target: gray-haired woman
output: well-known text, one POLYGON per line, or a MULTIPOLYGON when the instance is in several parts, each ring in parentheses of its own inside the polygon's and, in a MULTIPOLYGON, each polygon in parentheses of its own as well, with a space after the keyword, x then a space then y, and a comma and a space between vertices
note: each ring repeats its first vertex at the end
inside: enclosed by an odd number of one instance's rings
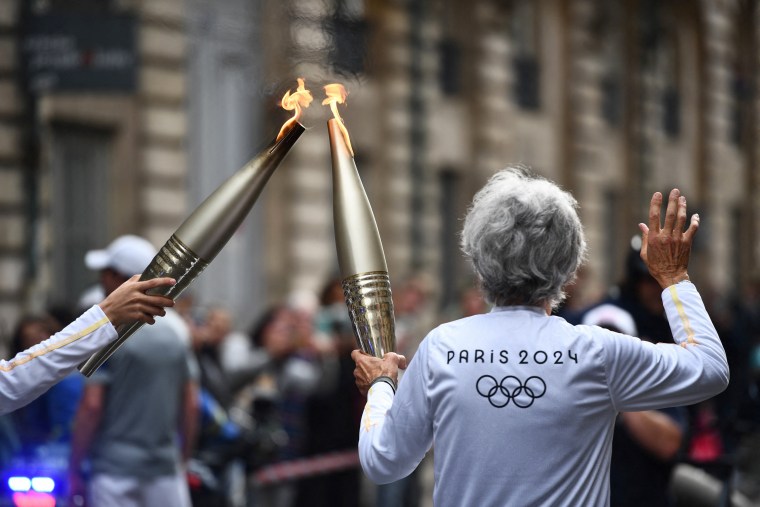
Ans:
POLYGON ((663 226, 661 222, 662 194, 652 195, 648 225, 638 224, 643 234, 642 258, 663 289, 662 298, 676 344, 656 345, 594 326, 573 326, 549 313, 564 297, 563 288, 572 281, 584 258, 586 247, 575 199, 548 180, 532 175, 525 167, 513 167, 496 174, 476 195, 465 221, 461 244, 481 281, 486 298, 495 306, 491 312, 440 325, 423 340, 396 393, 397 370, 406 366, 404 357, 389 352, 382 360, 354 351, 356 385, 369 395, 360 430, 359 451, 364 472, 376 483, 392 482, 412 472, 435 441, 435 479, 434 500, 435 506, 576 505, 608 505, 612 432, 617 413, 696 403, 721 392, 728 385, 729 373, 725 353, 695 286, 688 281, 687 268, 691 245, 700 221, 695 214, 687 224, 686 200, 676 188, 670 194, 663 226))

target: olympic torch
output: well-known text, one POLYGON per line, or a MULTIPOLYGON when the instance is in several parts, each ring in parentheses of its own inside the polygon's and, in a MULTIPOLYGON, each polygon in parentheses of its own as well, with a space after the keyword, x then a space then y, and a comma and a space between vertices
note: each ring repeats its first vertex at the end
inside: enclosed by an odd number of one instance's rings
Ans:
POLYGON ((344 103, 347 93, 341 84, 332 84, 324 87, 328 98, 323 101, 323 105, 330 105, 334 118, 327 120, 332 159, 334 228, 337 252, 345 299, 357 342, 361 350, 377 357, 382 357, 385 353, 395 351, 395 322, 390 281, 382 244, 373 212, 357 170, 348 132, 337 110, 337 103, 344 103))
MULTIPOLYGON (((303 107, 307 107, 312 100, 311 93, 305 89, 303 80, 299 78, 297 91, 292 94, 288 91, 282 100, 282 108, 296 112, 282 127, 276 139, 244 166, 225 181, 192 212, 163 246, 139 278, 145 280, 160 277, 172 277, 178 282, 173 286, 157 288, 154 292, 176 299, 209 264, 226 244, 249 213, 270 177, 304 131, 304 127, 298 122, 303 107)), ((99 367, 136 331, 141 327, 142 323, 121 326, 118 330, 118 338, 95 354, 79 366, 80 371, 88 377, 99 367)))

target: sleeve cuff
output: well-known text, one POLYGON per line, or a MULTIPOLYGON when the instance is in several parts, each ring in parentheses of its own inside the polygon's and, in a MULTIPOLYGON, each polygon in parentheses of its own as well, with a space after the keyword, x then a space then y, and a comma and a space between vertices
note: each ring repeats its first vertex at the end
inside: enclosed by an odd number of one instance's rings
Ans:
POLYGON ((380 376, 371 381, 370 388, 375 385, 379 383, 384 383, 391 387, 394 394, 395 394, 397 386, 395 381, 391 377, 387 376, 380 376))
POLYGON ((379 394, 383 393, 386 394, 395 395, 395 390, 393 386, 390 382, 384 381, 380 381, 376 378, 371 385, 368 391, 368 396, 371 394, 379 394))

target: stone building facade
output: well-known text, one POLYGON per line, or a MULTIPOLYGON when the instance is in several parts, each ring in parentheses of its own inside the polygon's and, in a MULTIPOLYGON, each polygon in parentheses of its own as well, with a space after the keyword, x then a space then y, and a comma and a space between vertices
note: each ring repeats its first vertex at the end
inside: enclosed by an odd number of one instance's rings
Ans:
MULTIPOLYGON (((438 308, 455 304, 458 292, 473 281, 458 249, 458 228, 472 194, 497 170, 510 163, 525 163, 571 190, 579 200, 591 252, 579 300, 588 303, 620 279, 629 240, 645 216, 649 195, 678 185, 704 220, 694 258, 693 278, 722 294, 738 291, 757 272, 760 249, 760 175, 758 151, 760 9, 757 0, 683 1, 627 0, 478 0, 473 2, 376 0, 280 1, 128 0, 105 2, 112 11, 132 13, 137 19, 137 83, 133 93, 49 93, 40 95, 33 118, 39 137, 39 157, 30 156, 28 102, 19 80, 22 1, 0 0, 0 327, 5 334, 21 312, 40 309, 58 299, 69 299, 87 283, 80 254, 125 232, 143 234, 159 247, 194 206, 274 135, 287 114, 277 109, 277 100, 302 75, 316 98, 302 119, 308 129, 269 184, 245 225, 193 289, 200 303, 230 305, 242 327, 266 307, 300 288, 316 292, 338 271, 333 242, 329 148, 325 126, 330 110, 320 105, 324 83, 342 81, 351 94, 342 112, 354 142, 357 163, 376 215, 394 286, 420 274, 427 280, 438 308), (91 173, 75 172, 82 163, 91 173)), ((43 10, 66 2, 36 1, 43 10)))
POLYGON ((100 3, 3 0, 0 6, 0 63, 3 112, 0 118, 0 202, 2 227, 0 245, 1 284, 0 289, 0 328, 5 335, 21 312, 39 312, 50 304, 75 304, 77 295, 97 279, 84 269, 82 257, 86 250, 104 245, 117 235, 129 232, 143 234, 158 245, 183 217, 187 207, 185 196, 187 119, 185 62, 187 49, 182 1, 100 3), (25 75, 25 16, 92 16, 96 20, 123 15, 135 17, 134 28, 135 85, 128 91, 54 89, 32 93, 25 75))

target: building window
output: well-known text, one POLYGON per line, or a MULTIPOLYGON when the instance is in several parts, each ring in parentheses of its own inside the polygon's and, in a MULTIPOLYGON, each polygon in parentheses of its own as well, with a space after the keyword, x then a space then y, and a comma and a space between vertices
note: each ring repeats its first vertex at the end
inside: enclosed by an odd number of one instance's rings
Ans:
POLYGON ((623 11, 620 5, 603 0, 595 0, 593 14, 589 20, 588 29, 593 39, 601 65, 599 84, 600 99, 599 104, 599 113, 609 126, 616 127, 621 124, 623 113, 623 63, 624 58, 623 29, 623 11))
POLYGON ((515 2, 512 7, 510 29, 513 49, 512 56, 512 68, 514 76, 514 99, 518 106, 527 110, 536 110, 540 108, 540 68, 538 56, 538 19, 537 6, 535 2, 515 2))
POLYGON ((539 66, 535 56, 519 55, 513 59, 513 69, 515 76, 515 101, 521 108, 529 110, 538 110, 540 106, 539 73, 539 66))
POLYGON ((367 48, 368 30, 368 24, 364 17, 363 0, 335 0, 333 13, 327 24, 328 31, 332 36, 332 47, 330 53, 331 63, 336 72, 356 75, 364 72, 367 48))
POLYGON ((455 170, 444 170, 439 173, 439 186, 440 194, 439 209, 441 219, 440 240, 441 261, 440 265, 441 295, 441 308, 450 308, 457 304, 461 281, 459 268, 461 256, 459 246, 458 228, 461 210, 455 205, 458 201, 459 191, 462 183, 460 175, 455 170))
POLYGON ((53 129, 51 160, 52 164, 52 183, 58 197, 52 201, 51 217, 54 249, 53 261, 56 283, 50 293, 55 300, 76 302, 82 292, 97 281, 97 274, 90 271, 84 266, 84 255, 90 249, 103 247, 111 238, 107 237, 107 212, 93 213, 92 210, 107 210, 112 135, 108 132, 71 125, 60 125, 53 129))
POLYGON ((46 7, 52 10, 61 11, 75 11, 98 12, 106 12, 118 10, 118 2, 111 0, 47 0, 43 1, 31 2, 32 5, 42 10, 46 7))
POLYGON ((622 87, 620 77, 611 73, 607 73, 600 79, 600 85, 601 97, 600 104, 601 114, 608 125, 615 127, 620 125, 622 117, 622 87))
POLYGON ((681 112, 680 65, 678 35, 677 31, 666 28, 679 26, 671 5, 648 0, 644 4, 642 8, 642 26, 641 39, 644 62, 644 70, 653 78, 654 86, 651 90, 653 95, 659 102, 661 112, 660 121, 662 130, 669 138, 676 138, 680 135, 681 127, 681 112))
POLYGON ((461 76, 461 46, 454 40, 450 38, 446 38, 440 42, 439 47, 440 62, 439 75, 439 81, 441 89, 444 95, 450 96, 454 96, 460 93, 462 89, 461 76))
POLYGON ((473 21, 469 20, 471 7, 465 3, 453 2, 442 2, 439 6, 439 14, 441 35, 438 47, 439 64, 438 75, 439 86, 443 95, 450 97, 465 93, 466 82, 465 59, 465 47, 462 41, 468 40, 474 28, 473 21))
POLYGON ((625 236, 624 228, 620 227, 623 221, 623 200, 621 192, 613 189, 607 189, 603 194, 604 214, 603 218, 604 236, 604 281, 608 286, 612 286, 620 281, 625 258, 627 253, 623 246, 628 244, 630 238, 625 236))
POLYGON ((680 60, 678 53, 678 42, 674 32, 662 33, 660 38, 661 42, 657 49, 656 70, 663 80, 660 90, 660 94, 662 110, 662 128, 666 135, 672 138, 677 138, 681 130, 681 99, 679 73, 680 60))
POLYGON ((680 121, 681 113, 681 100, 679 92, 676 86, 672 85, 666 85, 662 92, 662 106, 663 114, 662 118, 664 131, 669 137, 674 138, 679 136, 681 125, 680 121))
POLYGON ((740 147, 752 142, 751 129, 751 118, 755 95, 755 90, 752 77, 757 74, 757 45, 754 35, 754 22, 757 5, 756 1, 744 1, 739 4, 733 37, 734 61, 732 66, 731 87, 731 103, 728 109, 730 130, 729 134, 731 142, 740 147))

